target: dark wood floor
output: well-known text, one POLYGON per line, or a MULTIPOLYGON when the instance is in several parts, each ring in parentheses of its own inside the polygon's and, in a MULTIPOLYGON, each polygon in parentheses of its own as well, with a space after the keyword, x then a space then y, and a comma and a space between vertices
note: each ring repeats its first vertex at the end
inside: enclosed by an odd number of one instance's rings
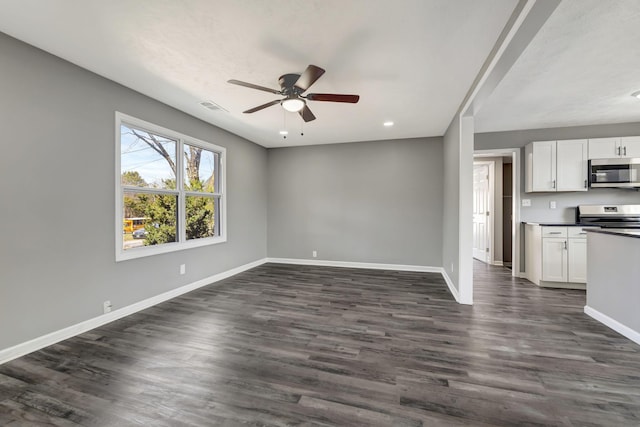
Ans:
POLYGON ((582 314, 585 299, 583 291, 540 289, 522 279, 512 279, 506 269, 476 264, 475 306, 456 305, 439 274, 278 265, 265 265, 0 366, 0 426, 26 425, 97 426, 319 425, 366 426, 499 425, 640 426, 640 347, 582 314))

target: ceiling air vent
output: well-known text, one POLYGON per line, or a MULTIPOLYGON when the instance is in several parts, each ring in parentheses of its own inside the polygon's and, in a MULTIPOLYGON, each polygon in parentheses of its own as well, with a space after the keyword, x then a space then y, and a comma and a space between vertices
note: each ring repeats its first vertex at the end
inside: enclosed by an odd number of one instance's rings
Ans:
POLYGON ((209 101, 201 101, 200 105, 210 110, 215 111, 222 111, 227 112, 229 111, 225 109, 219 105, 212 101, 208 100, 209 101))

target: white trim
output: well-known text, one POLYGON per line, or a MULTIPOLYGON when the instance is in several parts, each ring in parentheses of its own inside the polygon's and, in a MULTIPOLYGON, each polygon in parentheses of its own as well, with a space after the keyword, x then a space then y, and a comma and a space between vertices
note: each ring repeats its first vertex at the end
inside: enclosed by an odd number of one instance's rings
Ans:
POLYGON ((289 258, 267 258, 267 262, 281 264, 307 265, 350 268, 368 269, 391 270, 421 272, 429 272, 442 273, 442 268, 440 267, 414 265, 396 264, 371 263, 359 262, 335 261, 329 260, 307 259, 289 258))
POLYGON ((259 266, 268 261, 264 258, 199 280, 186 285, 135 303, 108 313, 50 333, 0 351, 0 364, 4 363, 64 340, 140 311, 197 289, 214 283, 259 266))
POLYGON ((638 344, 640 344, 640 332, 634 330, 628 327, 593 308, 585 304, 584 309, 584 313, 603 324, 638 344))
POLYGON ((458 291, 455 287, 452 280, 451 279, 448 275, 445 268, 441 268, 441 273, 448 287, 450 292, 457 302, 461 304, 466 304, 462 302, 461 303, 460 297, 458 291))
POLYGON ((492 260, 491 263, 491 265, 498 266, 504 266, 503 261, 497 260, 492 260))
POLYGON ((400 271, 425 272, 440 273, 443 277, 451 293, 457 302, 461 304, 459 294, 452 281, 443 267, 397 264, 370 263, 360 262, 352 262, 309 259, 285 258, 267 258, 267 263, 286 264, 319 266, 366 269, 391 270, 400 271))

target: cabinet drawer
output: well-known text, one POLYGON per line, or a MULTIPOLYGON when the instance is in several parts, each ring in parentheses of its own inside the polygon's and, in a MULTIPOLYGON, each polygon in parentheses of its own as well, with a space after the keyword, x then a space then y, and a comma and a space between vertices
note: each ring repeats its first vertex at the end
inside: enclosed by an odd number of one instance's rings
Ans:
POLYGON ((566 238, 567 236, 567 227, 542 227, 542 237, 554 237, 559 238, 563 237, 566 238))
POLYGON ((587 232, 585 231, 589 228, 577 227, 568 227, 568 237, 571 238, 582 238, 586 239, 587 232))

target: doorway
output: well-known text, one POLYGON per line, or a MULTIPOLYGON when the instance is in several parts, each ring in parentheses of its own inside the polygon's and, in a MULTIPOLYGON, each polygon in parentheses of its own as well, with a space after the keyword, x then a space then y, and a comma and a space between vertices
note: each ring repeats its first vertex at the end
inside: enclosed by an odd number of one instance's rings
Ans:
POLYGON ((483 150, 474 151, 473 230, 473 257, 488 264, 507 267, 511 269, 512 276, 520 277, 520 228, 519 224, 520 182, 520 148, 507 149, 483 150), (483 209, 483 202, 486 206, 485 213, 487 239, 485 245, 485 256, 481 253, 482 243, 482 222, 481 213, 483 209), (482 193, 482 172, 489 170, 487 183, 489 195, 485 198, 482 193))
POLYGON ((492 242, 493 240, 492 232, 493 228, 493 201, 494 191, 492 190, 495 170, 494 163, 485 161, 474 161, 473 186, 473 257, 476 259, 485 263, 491 263, 492 258, 491 254, 493 246, 492 242))

